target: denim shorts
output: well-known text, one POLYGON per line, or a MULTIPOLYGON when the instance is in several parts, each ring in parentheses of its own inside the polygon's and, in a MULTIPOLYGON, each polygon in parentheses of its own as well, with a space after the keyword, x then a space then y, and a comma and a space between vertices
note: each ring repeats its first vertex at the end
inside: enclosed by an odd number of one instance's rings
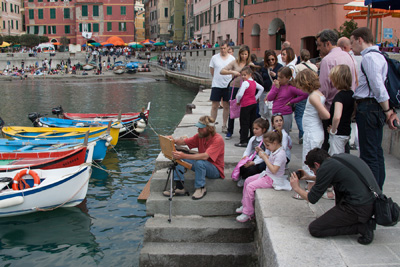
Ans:
POLYGON ((211 95, 210 96, 210 100, 213 101, 220 101, 222 97, 223 101, 224 101, 228 102, 230 97, 228 88, 224 88, 212 87, 211 95))

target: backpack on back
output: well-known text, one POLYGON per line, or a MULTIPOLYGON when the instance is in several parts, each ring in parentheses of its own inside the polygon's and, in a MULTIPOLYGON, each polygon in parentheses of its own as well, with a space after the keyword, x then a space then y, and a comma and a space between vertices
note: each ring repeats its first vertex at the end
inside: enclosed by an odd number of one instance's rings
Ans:
MULTIPOLYGON (((394 59, 389 58, 389 56, 385 53, 383 53, 379 51, 373 50, 371 50, 367 52, 375 52, 380 54, 383 55, 388 65, 388 71, 387 76, 385 80, 385 86, 389 95, 390 99, 389 100, 389 106, 392 108, 400 108, 400 62, 394 59)), ((370 89, 368 78, 361 64, 361 69, 367 79, 368 86, 370 89)))

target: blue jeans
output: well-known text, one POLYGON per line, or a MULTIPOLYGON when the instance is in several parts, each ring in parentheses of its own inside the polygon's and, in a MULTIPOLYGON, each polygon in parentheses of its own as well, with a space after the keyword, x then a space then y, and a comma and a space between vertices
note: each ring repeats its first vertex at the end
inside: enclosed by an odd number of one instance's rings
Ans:
POLYGON ((371 101, 362 102, 357 105, 356 121, 358 129, 360 153, 360 158, 364 160, 370 168, 381 190, 385 180, 385 168, 383 151, 382 147, 383 129, 385 122, 385 115, 380 105, 374 100, 369 100, 371 101))
POLYGON ((302 124, 302 120, 306 104, 307 100, 308 99, 306 99, 301 101, 297 103, 296 102, 295 109, 295 119, 297 126, 299 130, 299 139, 302 138, 304 133, 302 124))
MULTIPOLYGON (((216 179, 221 177, 220 176, 218 169, 216 169, 218 168, 208 161, 202 160, 184 160, 184 161, 192 164, 192 168, 191 170, 195 172, 195 188, 201 188, 205 186, 205 177, 212 179, 216 179)), ((180 165, 178 165, 174 174, 174 180, 177 181, 184 181, 184 167, 180 165)))

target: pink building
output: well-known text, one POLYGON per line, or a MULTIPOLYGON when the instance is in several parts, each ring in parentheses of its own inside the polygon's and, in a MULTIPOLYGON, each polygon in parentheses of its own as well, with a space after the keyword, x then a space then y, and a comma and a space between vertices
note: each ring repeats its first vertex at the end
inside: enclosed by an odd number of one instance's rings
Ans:
POLYGON ((25 21, 27 33, 48 36, 50 40, 60 41, 60 38, 64 36, 73 44, 82 44, 87 41, 82 35, 83 32, 93 33, 91 39, 100 43, 105 41, 112 36, 117 36, 123 39, 127 43, 134 41, 134 4, 132 0, 128 2, 112 0, 73 0, 69 1, 47 0, 24 0, 25 8, 25 21))
MULTIPOLYGON (((302 48, 310 50, 312 58, 318 56, 315 43, 315 35, 320 31, 327 28, 332 29, 338 29, 347 19, 345 17, 349 11, 344 10, 343 6, 351 0, 335 0, 337 1, 325 0, 318 1, 310 0, 287 0, 283 1, 261 0, 245 0, 241 2, 241 13, 238 25, 238 44, 244 44, 248 45, 253 53, 260 57, 262 57, 265 50, 269 49, 276 50, 280 50, 282 42, 286 40, 290 41, 297 55, 302 48)), ((386 17, 386 18, 373 20, 372 25, 372 30, 376 38, 376 42, 387 41, 397 42, 400 37, 400 18, 396 18, 386 17), (383 33, 384 29, 392 29, 393 34, 391 39, 383 39, 383 33)), ((358 27, 367 26, 367 19, 363 20, 356 20, 358 27)))
POLYGON ((236 45, 237 39, 237 26, 239 15, 239 7, 240 9, 239 1, 231 0, 195 0, 191 3, 195 4, 193 8, 194 22, 194 37, 202 42, 208 41, 213 45, 216 41, 220 44, 225 41, 232 39, 236 45))
POLYGON ((22 13, 21 0, 10 0, 6 1, 1 1, 0 18, 0 32, 3 36, 8 35, 19 35, 22 31, 23 27, 22 22, 22 17, 21 13, 22 13))

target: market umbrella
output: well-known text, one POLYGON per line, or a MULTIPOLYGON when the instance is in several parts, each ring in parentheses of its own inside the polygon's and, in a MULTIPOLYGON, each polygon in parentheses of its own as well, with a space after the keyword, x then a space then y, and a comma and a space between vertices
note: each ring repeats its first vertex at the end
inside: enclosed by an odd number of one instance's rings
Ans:
POLYGON ((114 45, 115 46, 124 46, 125 44, 125 42, 120 37, 116 36, 113 36, 109 38, 106 41, 106 42, 114 45))
MULTIPOLYGON (((346 18, 351 19, 367 19, 368 15, 368 12, 366 11, 357 10, 353 10, 346 14, 346 18)), ((376 13, 372 13, 370 14, 370 18, 381 18, 385 17, 390 16, 390 13, 388 12, 378 12, 376 13)))
POLYGON ((10 43, 3 41, 3 42, 0 46, 2 48, 10 46, 10 43))
POLYGON ((156 46, 165 46, 166 45, 165 42, 157 42, 152 45, 156 46))
POLYGON ((365 0, 365 5, 373 4, 372 5, 373 8, 377 8, 389 10, 400 10, 400 1, 398 0, 365 0))
POLYGON ((143 45, 150 45, 155 43, 156 42, 149 39, 146 39, 146 40, 139 42, 143 45))
POLYGON ((97 47, 101 46, 101 44, 96 42, 92 42, 92 43, 87 44, 91 46, 97 47))
POLYGON ((136 49, 143 48, 144 46, 140 44, 129 44, 129 47, 136 49))

